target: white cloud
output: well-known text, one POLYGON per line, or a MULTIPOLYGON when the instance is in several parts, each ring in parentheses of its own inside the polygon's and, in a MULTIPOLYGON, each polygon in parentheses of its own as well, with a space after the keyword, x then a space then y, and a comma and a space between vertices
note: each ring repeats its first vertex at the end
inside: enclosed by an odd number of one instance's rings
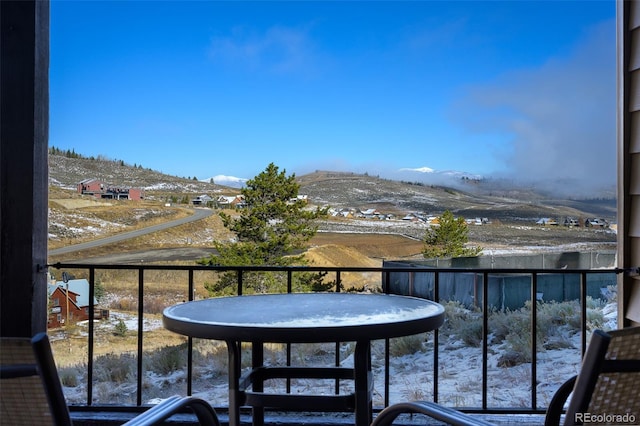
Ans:
MULTIPOLYGON (((471 88, 466 97, 455 105, 456 119, 462 121, 471 132, 508 135, 510 148, 501 153, 496 153, 505 163, 505 168, 511 175, 530 181, 571 181, 576 185, 582 185, 582 190, 614 184, 616 176, 616 81, 615 22, 607 21, 594 28, 569 57, 550 59, 540 67, 511 72, 501 76, 492 83, 471 88)), ((578 193, 580 188, 574 187, 578 193)))
POLYGON ((223 175, 217 175, 211 178, 202 180, 209 183, 212 179, 215 184, 232 187, 239 188, 243 187, 248 179, 231 176, 223 175))
POLYGON ((423 173, 433 173, 435 170, 431 168, 424 166, 426 167, 412 168, 402 168, 398 170, 400 171, 413 171, 423 173))
POLYGON ((308 28, 295 28, 280 26, 273 26, 261 33, 253 31, 245 27, 237 27, 232 30, 231 35, 223 37, 214 37, 211 42, 210 55, 213 60, 244 67, 253 70, 266 71, 279 74, 303 72, 307 73, 312 69, 315 62, 314 55, 314 45, 310 39, 308 28))

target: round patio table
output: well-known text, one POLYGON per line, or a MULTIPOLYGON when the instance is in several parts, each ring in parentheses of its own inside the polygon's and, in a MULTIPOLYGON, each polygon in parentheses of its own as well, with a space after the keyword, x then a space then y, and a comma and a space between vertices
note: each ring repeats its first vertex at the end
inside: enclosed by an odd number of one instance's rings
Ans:
POLYGON ((380 294, 342 293, 292 293, 288 294, 266 294, 213 298, 179 304, 166 308, 163 313, 164 328, 191 337, 226 341, 229 354, 229 425, 240 425, 240 406, 253 406, 253 425, 262 425, 264 407, 302 411, 354 411, 356 426, 370 425, 372 417, 372 398, 373 384, 370 359, 370 341, 405 336, 438 329, 444 321, 444 307, 434 302, 414 297, 380 294), (356 342, 353 368, 271 367, 263 367, 263 343, 282 343, 356 342), (263 381, 274 378, 321 378, 354 380, 355 393, 348 395, 317 395, 267 394, 263 392, 263 381), (252 372, 241 378, 240 351, 242 342, 252 342, 252 372))

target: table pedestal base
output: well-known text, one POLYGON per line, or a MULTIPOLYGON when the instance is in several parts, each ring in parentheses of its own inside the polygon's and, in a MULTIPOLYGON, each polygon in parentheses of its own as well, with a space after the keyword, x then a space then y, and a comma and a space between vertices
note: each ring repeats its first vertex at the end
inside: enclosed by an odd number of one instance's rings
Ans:
POLYGON ((264 408, 270 408, 284 411, 355 412, 355 426, 368 426, 372 420, 373 376, 371 372, 370 349, 370 341, 358 341, 356 345, 353 368, 333 367, 264 367, 263 362, 263 344, 259 343, 252 343, 252 370, 245 376, 241 375, 240 342, 227 341, 229 356, 229 425, 240 425, 240 406, 252 406, 253 426, 262 426, 264 422, 264 408), (309 395, 264 393, 264 382, 271 379, 321 379, 354 380, 354 393, 341 395, 309 395))

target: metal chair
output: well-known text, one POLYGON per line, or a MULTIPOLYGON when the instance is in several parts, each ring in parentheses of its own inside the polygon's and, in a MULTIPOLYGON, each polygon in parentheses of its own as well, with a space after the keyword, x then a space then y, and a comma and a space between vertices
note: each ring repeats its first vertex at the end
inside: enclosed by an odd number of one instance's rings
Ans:
MULTIPOLYGON (((59 426, 73 425, 71 419, 46 333, 39 333, 31 339, 23 338, 2 337, 0 344, 0 423, 9 425, 20 426, 54 425, 59 426)), ((174 396, 152 407, 125 424, 129 426, 152 425, 160 424, 165 420, 177 413, 190 410, 195 414, 200 424, 220 426, 215 410, 204 400, 194 397, 182 397, 174 396)))
MULTIPOLYGON (((571 426, 585 424, 637 424, 640 420, 640 326, 607 332, 595 330, 583 359, 580 373, 564 383, 556 392, 546 412, 545 426, 556 426, 560 424, 566 401, 571 396, 564 418, 564 426, 571 426), (626 421, 622 418, 613 416, 628 416, 626 421)), ((491 423, 448 407, 444 407, 430 401, 417 401, 394 404, 384 409, 373 421, 372 426, 389 426, 402 413, 415 413, 422 414, 447 424, 458 426, 487 426, 491 423)))

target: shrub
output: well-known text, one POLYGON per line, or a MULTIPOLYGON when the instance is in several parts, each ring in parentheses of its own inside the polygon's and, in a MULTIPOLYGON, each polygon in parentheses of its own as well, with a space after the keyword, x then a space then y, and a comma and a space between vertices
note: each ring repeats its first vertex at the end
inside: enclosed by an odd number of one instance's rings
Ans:
POLYGON ((147 363, 147 369, 159 374, 160 375, 166 375, 174 371, 183 369, 186 365, 186 344, 183 344, 175 346, 166 346, 151 352, 145 353, 145 359, 147 363))
POLYGON ((444 304, 445 312, 445 323, 439 330, 441 334, 450 338, 457 338, 461 340, 466 344, 470 346, 476 347, 480 346, 482 339, 482 313, 476 310, 473 311, 466 308, 458 301, 449 301, 444 304))
POLYGON ((152 314, 162 313, 163 310, 167 307, 166 296, 162 295, 163 296, 149 296, 145 297, 144 304, 144 312, 152 314))
POLYGON ((412 335, 396 338, 390 340, 389 352, 390 356, 396 357, 406 355, 412 354, 423 351, 423 344, 425 336, 422 334, 417 335, 412 335))
POLYGON ((107 382, 124 383, 128 381, 130 376, 136 369, 136 360, 134 356, 130 354, 121 354, 117 355, 113 354, 107 354, 96 359, 94 366, 94 379, 98 382, 107 382))
POLYGON ((118 323, 115 325, 114 330, 114 335, 121 337, 125 337, 128 330, 128 329, 125 323, 122 319, 119 319, 118 323))
MULTIPOLYGON (((570 336, 579 331, 581 326, 580 307, 578 301, 552 302, 537 302, 533 306, 529 301, 521 309, 490 312, 488 322, 488 332, 492 344, 504 344, 505 353, 497 363, 503 366, 511 366, 530 361, 534 343, 531 334, 531 309, 535 305, 536 312, 536 324, 535 347, 538 351, 572 346, 570 336)), ((442 336, 463 341, 466 345, 477 347, 482 343, 482 316, 481 312, 467 308, 457 301, 445 302, 445 324, 439 329, 442 336)), ((603 328, 605 319, 602 310, 604 302, 599 299, 593 299, 589 297, 587 301, 587 329, 603 328)))
POLYGON ((539 303, 537 305, 538 328, 551 333, 559 326, 565 325, 578 330, 580 327, 580 323, 579 306, 577 302, 573 301, 559 303, 552 300, 551 302, 539 303))
POLYGON ((79 384, 78 376, 82 374, 79 371, 76 367, 72 367, 59 370, 59 374, 60 380, 63 386, 68 387, 77 387, 79 384))
POLYGON ((600 329, 604 328, 605 323, 605 319, 603 311, 604 302, 600 301, 599 299, 595 299, 587 298, 587 328, 590 330, 600 329))

